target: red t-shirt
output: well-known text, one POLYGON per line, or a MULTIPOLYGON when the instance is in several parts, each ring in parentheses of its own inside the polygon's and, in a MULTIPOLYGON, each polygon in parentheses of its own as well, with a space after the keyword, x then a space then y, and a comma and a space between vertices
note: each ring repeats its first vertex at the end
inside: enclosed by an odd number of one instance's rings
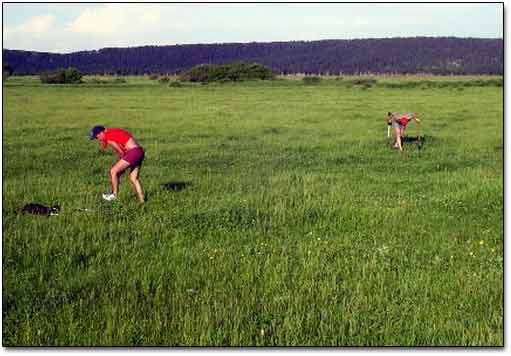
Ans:
POLYGON ((118 143, 123 149, 126 143, 132 136, 128 131, 118 128, 107 128, 104 132, 104 138, 105 139, 101 140, 101 145, 103 149, 107 147, 107 141, 113 141, 117 143, 118 143))
POLYGON ((406 126, 408 124, 409 120, 407 116, 402 116, 402 118, 400 120, 401 125, 406 126))

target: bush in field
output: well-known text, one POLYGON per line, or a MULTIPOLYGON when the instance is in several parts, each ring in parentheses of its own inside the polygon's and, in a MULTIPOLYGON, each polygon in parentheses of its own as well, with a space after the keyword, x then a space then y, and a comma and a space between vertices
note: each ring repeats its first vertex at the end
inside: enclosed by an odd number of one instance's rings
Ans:
POLYGON ((377 82, 377 80, 372 78, 359 78, 350 81, 350 84, 356 85, 367 86, 371 86, 376 84, 377 82))
POLYGON ((68 67, 70 68, 64 70, 65 83, 71 83, 69 84, 81 83, 82 76, 81 72, 77 69, 72 67, 68 67))
POLYGON ((64 71, 60 70, 56 71, 49 72, 44 72, 39 75, 41 82, 47 84, 60 84, 65 83, 65 78, 64 71))
POLYGON ((182 87, 182 85, 180 81, 174 81, 170 83, 169 86, 169 87, 173 87, 177 88, 182 87))
POLYGON ((206 83, 211 82, 244 81, 243 80, 259 79, 265 80, 274 78, 274 73, 268 68, 262 65, 255 63, 250 64, 239 62, 221 65, 209 64, 198 65, 191 68, 191 69, 180 74, 180 80, 185 81, 206 83))
POLYGON ((81 83, 82 74, 76 68, 70 67, 66 69, 60 69, 53 71, 44 72, 40 74, 40 79, 42 83, 49 84, 77 84, 81 83))
POLYGON ((159 77, 159 75, 157 74, 151 74, 149 77, 150 80, 157 80, 159 77))
POLYGON ((168 76, 163 76, 165 77, 161 77, 158 81, 163 84, 169 83, 170 79, 168 76))
POLYGON ((321 80, 321 78, 317 76, 305 76, 303 79, 304 84, 308 85, 312 85, 319 84, 321 80))
POLYGON ((180 75, 180 80, 184 81, 197 82, 207 82, 215 73, 216 65, 199 65, 193 67, 189 70, 185 72, 180 75))

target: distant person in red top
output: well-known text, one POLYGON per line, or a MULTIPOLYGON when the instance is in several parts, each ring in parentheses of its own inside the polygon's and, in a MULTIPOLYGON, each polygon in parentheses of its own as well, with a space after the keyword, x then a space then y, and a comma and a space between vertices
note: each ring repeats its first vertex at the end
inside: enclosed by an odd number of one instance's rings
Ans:
POLYGON ((402 144, 402 137, 405 129, 408 123, 412 120, 417 121, 415 122, 420 123, 420 120, 415 113, 409 113, 403 114, 392 112, 387 112, 387 121, 388 125, 394 129, 395 139, 394 144, 394 148, 398 149, 403 151, 402 144))
POLYGON ((144 158, 144 151, 128 131, 118 128, 106 128, 102 126, 94 126, 90 132, 90 140, 98 139, 101 143, 103 150, 108 146, 112 147, 119 157, 119 161, 113 165, 110 171, 110 176, 112 192, 103 194, 103 198, 108 201, 115 200, 118 194, 119 180, 120 175, 127 169, 130 168, 129 178, 135 189, 140 202, 144 202, 144 195, 142 187, 138 179, 141 165, 144 158))

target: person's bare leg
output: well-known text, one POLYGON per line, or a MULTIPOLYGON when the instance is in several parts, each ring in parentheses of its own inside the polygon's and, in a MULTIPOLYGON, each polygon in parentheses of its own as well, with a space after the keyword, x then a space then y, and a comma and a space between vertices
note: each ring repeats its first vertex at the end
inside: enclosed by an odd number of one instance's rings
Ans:
POLYGON ((119 181, 119 176, 122 172, 128 168, 130 164, 122 159, 117 162, 117 163, 113 165, 110 171, 110 176, 112 191, 112 195, 113 193, 116 197, 118 193, 119 181))
POLYGON ((130 182, 132 183, 136 191, 138 198, 140 202, 144 202, 145 200, 144 193, 141 185, 138 179, 138 177, 140 170, 140 166, 136 166, 138 167, 133 168, 129 175, 130 182))
POLYGON ((394 128, 394 130, 396 139, 396 143, 395 147, 400 149, 402 152, 403 148, 402 150, 401 133, 401 131, 399 127, 398 127, 394 128))

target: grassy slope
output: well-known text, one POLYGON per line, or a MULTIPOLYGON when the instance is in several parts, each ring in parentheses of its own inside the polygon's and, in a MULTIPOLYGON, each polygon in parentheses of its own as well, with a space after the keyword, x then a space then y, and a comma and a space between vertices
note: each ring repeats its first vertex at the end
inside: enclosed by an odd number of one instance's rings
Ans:
MULTIPOLYGON (((502 87, 397 89, 347 87, 332 80, 316 87, 288 81, 170 88, 132 77, 128 85, 65 87, 39 86, 14 78, 4 87, 3 152, 3 345, 498 345, 502 345, 503 132, 502 87), (121 183, 121 200, 112 205, 100 201, 100 193, 108 187, 106 172, 115 158, 85 138, 89 127, 96 123, 129 128, 148 151, 141 178, 149 200, 143 207, 137 204, 125 177, 121 183), (422 114, 427 143, 420 153, 411 145, 403 155, 388 148, 384 120, 385 111, 415 111, 422 114), (15 215, 14 209, 30 201, 61 204, 63 211, 59 217, 45 218, 15 215), (184 180, 193 184, 181 192, 165 192, 159 184, 184 180), (73 210, 87 207, 95 210, 88 213, 73 210)), ((417 134, 412 122, 409 134, 417 134)))

